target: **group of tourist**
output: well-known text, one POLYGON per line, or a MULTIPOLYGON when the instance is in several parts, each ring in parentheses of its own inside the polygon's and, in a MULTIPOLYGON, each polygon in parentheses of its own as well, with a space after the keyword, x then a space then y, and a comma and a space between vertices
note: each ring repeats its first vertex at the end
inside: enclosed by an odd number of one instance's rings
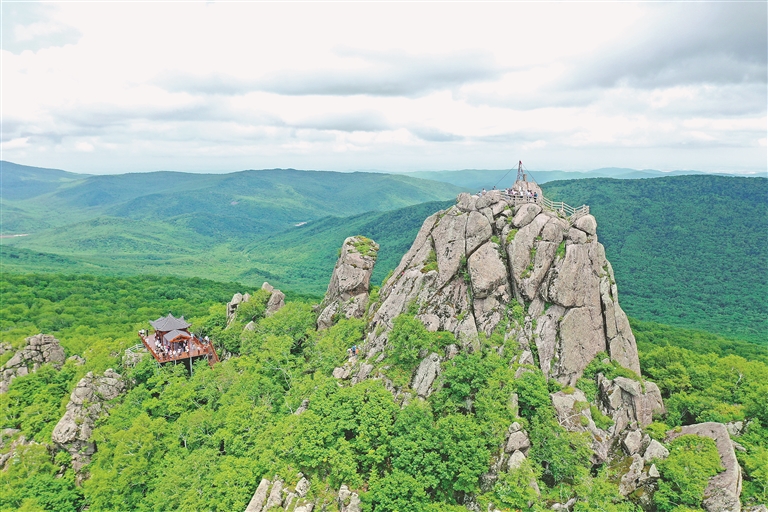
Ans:
POLYGON ((529 202, 538 202, 538 193, 535 191, 509 188, 505 190, 506 194, 510 196, 514 199, 525 199, 529 202))
MULTIPOLYGON (((511 187, 501 191, 514 199, 525 199, 529 202, 538 202, 538 193, 535 191, 512 188, 511 187)), ((478 194, 478 196, 483 196, 488 193, 484 187, 478 194)), ((496 190, 495 185, 492 190, 496 190)))
MULTIPOLYGON (((154 344, 154 348, 157 355, 164 359, 167 358, 175 358, 183 355, 189 353, 189 341, 185 341, 176 343, 172 343, 159 339, 156 333, 153 337, 149 337, 148 332, 144 330, 139 331, 140 336, 144 337, 146 336, 147 343, 154 344)), ((206 336, 206 342, 208 339, 206 336)))

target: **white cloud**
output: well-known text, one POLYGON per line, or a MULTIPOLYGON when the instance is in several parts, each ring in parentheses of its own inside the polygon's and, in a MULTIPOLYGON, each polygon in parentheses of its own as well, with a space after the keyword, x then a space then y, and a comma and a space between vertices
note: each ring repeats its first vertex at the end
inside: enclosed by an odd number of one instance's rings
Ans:
POLYGON ((582 169, 608 166, 752 170, 765 170, 766 105, 765 18, 757 16, 763 4, 508 3, 470 4, 170 3, 64 3, 13 11, 3 2, 3 23, 12 29, 13 41, 3 40, 3 158, 27 164, 94 172, 119 172, 165 168, 216 171, 274 167, 405 170, 475 167, 505 168, 521 158, 532 168, 582 169))

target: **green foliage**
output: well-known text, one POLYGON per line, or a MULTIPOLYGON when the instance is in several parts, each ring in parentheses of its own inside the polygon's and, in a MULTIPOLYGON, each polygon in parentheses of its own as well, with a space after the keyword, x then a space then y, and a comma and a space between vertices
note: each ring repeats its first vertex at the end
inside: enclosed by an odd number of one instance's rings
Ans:
POLYGON ((682 348, 663 346, 641 353, 641 364, 647 377, 659 384, 668 412, 666 423, 672 426, 707 421, 725 422, 753 418, 759 419, 762 424, 768 424, 768 406, 765 399, 768 394, 768 366, 758 361, 748 361, 738 356, 719 357, 714 354, 698 354, 682 348))
POLYGON ((546 380, 539 372, 525 372, 521 376, 515 383, 515 388, 518 395, 520 416, 531 422, 536 416, 538 411, 551 408, 551 402, 546 380))
POLYGON ((36 444, 18 447, 16 454, 7 464, 4 471, 0 471, 0 511, 6 512, 21 510, 75 512, 82 509, 83 503, 82 490, 75 486, 74 475, 71 469, 59 474, 60 467, 53 464, 45 446, 36 444))
POLYGON ((708 438, 692 435, 683 435, 672 441, 669 446, 670 456, 658 464, 660 475, 659 488, 654 495, 654 502, 658 510, 662 512, 673 511, 677 506, 699 507, 703 499, 704 491, 710 478, 723 470, 714 440, 708 438))
POLYGON ((542 467, 542 474, 545 481, 551 486, 563 483, 574 484, 589 473, 591 451, 587 437, 581 434, 568 432, 555 420, 555 412, 550 399, 548 385, 541 372, 525 372, 515 383, 519 401, 520 415, 527 420, 529 436, 532 444, 529 457, 542 467))
POLYGON ((354 240, 352 244, 358 253, 364 256, 371 257, 375 259, 377 255, 377 251, 374 246, 374 241, 368 238, 361 235, 357 235, 354 240))
POLYGON ((336 367, 341 365, 347 358, 347 350, 353 345, 362 343, 365 323, 362 319, 348 319, 344 318, 327 330, 321 331, 314 335, 313 345, 306 351, 310 357, 311 369, 328 374, 336 367))
POLYGON ((736 355, 748 360, 759 361, 768 365, 768 347, 748 342, 727 338, 699 330, 694 330, 660 324, 652 322, 645 322, 630 318, 630 324, 637 341, 638 349, 642 352, 647 352, 657 347, 674 347, 683 348, 699 354, 715 354, 721 357, 728 355, 736 355))
POLYGON ((537 480, 536 468, 533 467, 527 458, 519 467, 508 472, 500 474, 498 480, 495 484, 492 492, 488 495, 483 496, 484 500, 492 501, 498 508, 500 506, 515 510, 529 510, 529 503, 533 504, 538 501, 539 497, 531 483, 537 480))
POLYGON ((586 477, 582 479, 578 486, 575 487, 575 494, 578 498, 573 508, 574 512, 591 512, 597 510, 607 512, 634 512, 638 509, 633 503, 627 500, 618 492, 618 488, 615 483, 609 478, 607 470, 603 469, 594 476, 586 477))
POLYGON ((583 379, 586 380, 594 379, 600 372, 608 379, 614 379, 617 377, 623 377, 642 382, 642 379, 634 372, 622 366, 615 361, 610 360, 607 353, 601 352, 595 356, 585 369, 583 373, 583 379))
POLYGON ((471 278, 468 268, 467 259, 465 255, 462 255, 460 259, 459 273, 463 279, 466 284, 470 284, 471 278))
MULTIPOLYGON (((506 243, 508 244, 512 241, 519 230, 517 229, 510 229, 507 235, 506 239, 506 243)), ((507 219, 510 224, 511 222, 512 217, 508 217, 507 219)))
POLYGON ((615 423, 610 417, 603 414, 596 405, 591 405, 590 410, 591 416, 593 420, 597 427, 603 430, 607 430, 615 423))
POLYGON ((525 312, 523 306, 516 301, 513 301, 508 304, 507 316, 515 322, 518 327, 524 326, 525 316, 525 312))
POLYGON ((768 428, 764 427, 759 420, 752 420, 746 428, 746 432, 739 438, 739 443, 746 448, 746 452, 736 451, 739 462, 744 471, 743 488, 741 498, 744 505, 755 505, 768 502, 768 428))
POLYGON ((362 496, 365 511, 388 512, 401 512, 405 511, 426 512, 428 504, 428 497, 420 480, 410 474, 395 469, 393 472, 373 481, 370 490, 362 496))
POLYGON ((535 245, 530 248, 529 253, 529 263, 526 267, 521 274, 521 279, 529 278, 533 270, 535 264, 535 260, 537 249, 535 245))
POLYGON ((400 315, 395 319, 393 328, 388 337, 387 362, 391 363, 392 367, 389 373, 396 385, 402 386, 407 384, 413 371, 420 362, 419 353, 423 350, 428 353, 438 351, 455 341, 452 334, 444 332, 428 332, 422 323, 414 317, 409 315, 400 315))
POLYGON ((68 362, 59 372, 48 364, 42 366, 36 372, 14 379, 7 393, 0 394, 0 419, 4 428, 17 428, 29 439, 44 442, 49 440, 54 427, 62 415, 71 390, 84 372, 72 362, 68 362))
POLYGON ((556 259, 561 259, 565 257, 566 249, 566 245, 565 241, 562 241, 559 245, 556 251, 556 259))
POLYGON ((250 300, 246 302, 242 302, 238 307, 236 313, 237 320, 242 324, 246 324, 251 321, 259 321, 262 317, 263 319, 267 304, 271 296, 271 292, 263 289, 259 289, 252 294, 250 300))
POLYGON ((434 270, 438 270, 437 259, 435 249, 431 250, 425 263, 421 270, 422 273, 426 273, 434 270))

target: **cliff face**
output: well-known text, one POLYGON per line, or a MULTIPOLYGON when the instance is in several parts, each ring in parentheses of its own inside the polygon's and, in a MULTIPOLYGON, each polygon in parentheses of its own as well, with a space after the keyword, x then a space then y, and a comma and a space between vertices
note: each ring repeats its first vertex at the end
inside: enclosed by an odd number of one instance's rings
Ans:
POLYGON ((499 192, 493 191, 481 197, 460 194, 455 206, 427 218, 410 249, 380 292, 380 302, 372 308, 366 348, 368 357, 383 351, 395 317, 408 310, 414 311, 428 329, 451 331, 463 345, 470 345, 479 334, 491 335, 495 331, 517 341, 523 350, 520 362, 533 363, 537 353, 539 366, 546 376, 572 386, 598 353, 607 352, 612 360, 641 375, 635 340, 625 314, 620 306, 612 268, 597 237, 597 223, 592 215, 584 215, 572 222, 533 203, 510 206, 499 192))

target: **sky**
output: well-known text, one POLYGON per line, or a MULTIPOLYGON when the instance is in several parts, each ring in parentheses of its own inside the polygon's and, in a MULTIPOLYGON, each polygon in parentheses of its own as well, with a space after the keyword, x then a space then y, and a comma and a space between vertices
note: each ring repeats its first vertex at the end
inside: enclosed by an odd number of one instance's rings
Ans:
POLYGON ((768 4, 764 2, 632 3, 618 2, 412 3, 90 2, 17 3, 2 1, 1 159, 23 164, 90 173, 115 173, 166 170, 217 172, 270 168, 405 171, 512 168, 521 159, 530 170, 585 170, 606 167, 760 173, 768 170, 768 4))

